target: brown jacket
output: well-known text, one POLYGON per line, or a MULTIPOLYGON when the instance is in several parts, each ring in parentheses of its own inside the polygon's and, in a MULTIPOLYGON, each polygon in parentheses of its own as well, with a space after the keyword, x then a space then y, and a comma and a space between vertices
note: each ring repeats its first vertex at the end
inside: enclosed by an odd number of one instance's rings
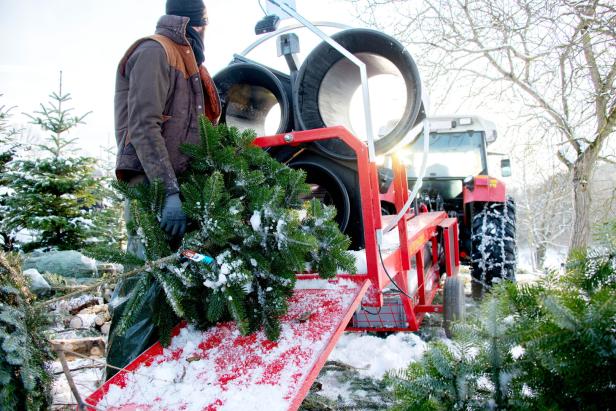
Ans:
POLYGON ((189 19, 185 17, 165 15, 158 22, 155 35, 138 40, 128 50, 120 62, 116 77, 115 104, 115 129, 118 148, 116 167, 116 175, 119 180, 127 181, 140 174, 145 174, 150 181, 161 180, 164 184, 168 195, 179 192, 176 175, 186 170, 189 158, 180 152, 180 146, 185 143, 199 143, 199 116, 204 114, 215 124, 220 117, 221 107, 214 83, 204 66, 198 67, 192 49, 185 36, 186 29, 189 19))

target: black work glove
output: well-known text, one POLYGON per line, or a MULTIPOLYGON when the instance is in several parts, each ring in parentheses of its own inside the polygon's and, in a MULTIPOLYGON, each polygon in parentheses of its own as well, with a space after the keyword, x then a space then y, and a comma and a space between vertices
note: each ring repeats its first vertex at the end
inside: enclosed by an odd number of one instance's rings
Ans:
POLYGON ((184 235, 186 228, 186 216, 182 209, 182 205, 179 194, 172 194, 166 198, 162 212, 160 224, 162 229, 168 233, 171 237, 181 237, 184 235))

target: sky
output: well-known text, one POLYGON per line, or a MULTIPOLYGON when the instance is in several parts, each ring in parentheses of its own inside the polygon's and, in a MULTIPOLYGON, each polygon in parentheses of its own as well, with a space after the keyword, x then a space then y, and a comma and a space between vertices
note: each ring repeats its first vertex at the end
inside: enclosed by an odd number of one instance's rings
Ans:
MULTIPOLYGON (((30 113, 38 108, 39 103, 48 101, 48 95, 58 87, 59 71, 63 71, 63 90, 71 94, 75 114, 93 111, 86 119, 87 124, 78 126, 70 135, 79 139, 79 145, 90 155, 101 157, 103 152, 102 148, 116 145, 113 130, 113 96, 117 63, 131 44, 139 38, 153 34, 158 18, 164 14, 165 0, 0 0, 0 71, 0 105, 14 106, 12 122, 27 126, 28 119, 21 112, 30 113)), ((239 53, 255 41, 254 26, 263 16, 257 0, 206 0, 210 23, 207 30, 205 42, 206 65, 212 75, 226 67, 234 53, 239 53)), ((297 10, 312 21, 332 21, 353 25, 349 3, 322 0, 297 0, 297 10)), ((260 56, 276 59, 275 42, 271 41, 263 47, 260 56)), ((312 38, 306 37, 306 50, 310 47, 312 38)), ((36 135, 41 131, 32 128, 29 133, 36 135)), ((280 60, 270 62, 273 66, 280 64, 280 60)))
MULTIPOLYGON (((35 111, 41 102, 48 102, 48 95, 58 87, 59 71, 63 71, 63 90, 71 93, 74 115, 92 111, 86 119, 87 125, 80 125, 71 133, 85 154, 113 160, 104 148, 115 147, 113 119, 113 96, 117 63, 130 45, 137 39, 152 34, 158 19, 164 12, 165 0, 0 0, 0 79, 0 106, 14 106, 12 123, 26 128, 25 136, 32 139, 43 134, 38 128, 28 125, 28 119, 22 113, 35 111)), ((206 0, 210 22, 205 39, 206 65, 212 75, 228 65, 234 53, 239 53, 259 38, 254 33, 254 24, 264 16, 257 0, 206 0)), ((523 131, 511 131, 511 115, 505 115, 511 109, 496 101, 466 101, 467 89, 462 86, 453 90, 444 107, 431 107, 431 115, 447 114, 460 109, 462 114, 478 114, 495 121, 500 136, 496 144, 490 146, 490 151, 512 153, 527 139, 523 131)), ((297 10, 311 21, 331 21, 357 27, 363 25, 353 18, 353 8, 348 0, 296 0, 297 10)), ((271 41, 249 57, 279 69, 285 66, 284 59, 276 57, 276 41, 271 41)), ((551 173, 560 167, 548 145, 534 149, 545 152, 536 155, 551 173)), ((302 55, 319 43, 317 38, 305 31, 301 37, 302 55)), ((499 177, 497 169, 500 157, 491 157, 491 172, 499 177)), ((515 164, 513 181, 521 177, 520 167, 515 164)), ((517 154, 518 161, 525 161, 527 153, 517 154)), ((413 55, 417 63, 421 68, 421 55, 413 55)), ((281 26, 292 22, 287 20, 281 26)))

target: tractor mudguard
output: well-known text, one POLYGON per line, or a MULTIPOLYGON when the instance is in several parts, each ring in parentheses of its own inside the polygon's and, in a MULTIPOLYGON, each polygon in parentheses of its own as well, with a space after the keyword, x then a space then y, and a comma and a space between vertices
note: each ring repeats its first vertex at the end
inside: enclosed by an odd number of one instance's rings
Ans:
POLYGON ((506 187, 503 182, 495 178, 485 175, 480 175, 473 178, 473 183, 464 185, 463 198, 464 205, 471 203, 478 202, 501 203, 506 203, 506 187))

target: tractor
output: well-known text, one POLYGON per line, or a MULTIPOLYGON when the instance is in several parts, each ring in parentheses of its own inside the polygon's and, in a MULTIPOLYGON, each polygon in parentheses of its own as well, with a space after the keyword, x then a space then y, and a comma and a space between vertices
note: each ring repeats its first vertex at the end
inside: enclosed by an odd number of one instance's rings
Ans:
MULTIPOLYGON (((413 205, 413 213, 418 214, 431 211, 445 211, 451 217, 457 218, 459 225, 460 260, 470 266, 474 295, 480 294, 482 289, 498 279, 515 280, 516 254, 516 209, 514 199, 507 194, 505 183, 489 175, 488 157, 492 155, 503 156, 503 154, 488 152, 488 146, 495 142, 497 135, 494 123, 478 116, 463 116, 443 116, 430 118, 429 153, 420 191, 413 205)), ((413 187, 418 179, 422 162, 424 141, 423 134, 396 154, 406 163, 409 188, 413 187)), ((391 187, 386 193, 381 195, 381 205, 384 213, 393 213, 393 191, 391 187)), ((501 158, 501 177, 511 176, 511 164, 509 158, 501 158)))

